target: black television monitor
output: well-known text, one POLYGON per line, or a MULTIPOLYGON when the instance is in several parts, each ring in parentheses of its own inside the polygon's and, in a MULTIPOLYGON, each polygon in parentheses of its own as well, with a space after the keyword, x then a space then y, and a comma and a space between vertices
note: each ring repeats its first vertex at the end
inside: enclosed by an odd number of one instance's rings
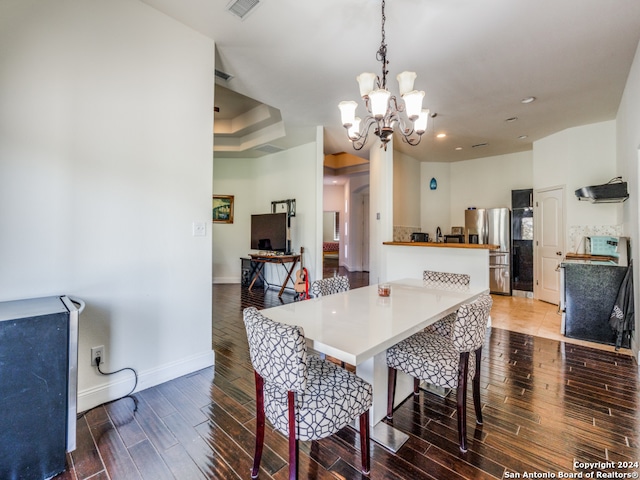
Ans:
POLYGON ((274 213, 270 214, 255 214, 251 215, 251 249, 269 251, 288 253, 288 224, 287 213, 274 213))

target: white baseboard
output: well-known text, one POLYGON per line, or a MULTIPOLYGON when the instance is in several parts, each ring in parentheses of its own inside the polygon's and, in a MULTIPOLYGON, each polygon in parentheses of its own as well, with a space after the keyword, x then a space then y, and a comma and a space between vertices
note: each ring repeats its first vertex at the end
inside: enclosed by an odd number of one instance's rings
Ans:
MULTIPOLYGON (((138 372, 138 383, 135 391, 143 390, 182 376, 215 365, 215 352, 211 350, 164 365, 150 369, 146 371, 138 372)), ((129 393, 134 384, 133 372, 128 370, 105 378, 114 379, 108 383, 78 392, 78 413, 94 407, 121 397, 129 393)))

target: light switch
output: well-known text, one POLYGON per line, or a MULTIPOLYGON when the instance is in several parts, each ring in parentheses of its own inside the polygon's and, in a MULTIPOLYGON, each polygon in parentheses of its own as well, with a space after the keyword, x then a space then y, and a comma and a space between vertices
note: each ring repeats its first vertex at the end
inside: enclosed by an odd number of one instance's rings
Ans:
POLYGON ((193 236, 206 236, 206 223, 202 222, 193 222, 192 229, 193 227, 193 236))

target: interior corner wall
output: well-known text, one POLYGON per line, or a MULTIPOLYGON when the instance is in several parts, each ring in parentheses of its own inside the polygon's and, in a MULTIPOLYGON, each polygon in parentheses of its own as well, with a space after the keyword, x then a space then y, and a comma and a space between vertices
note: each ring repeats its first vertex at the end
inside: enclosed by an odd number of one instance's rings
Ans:
POLYGON ((345 187, 345 202, 347 229, 348 231, 345 240, 345 258, 340 260, 349 271, 363 271, 368 264, 365 259, 369 258, 370 246, 370 232, 368 228, 368 223, 364 217, 368 211, 368 202, 370 195, 370 174, 365 174, 351 175, 345 187))
POLYGON ((394 226, 400 226, 413 227, 420 226, 421 215, 420 202, 420 162, 409 156, 396 151, 393 154, 393 220, 394 226))
POLYGON ((421 214, 420 221, 421 231, 428 233, 431 241, 435 241, 437 229, 439 226, 443 235, 450 231, 451 223, 450 213, 451 209, 451 169, 449 163, 421 162, 420 179, 421 189, 420 194, 421 214), (437 186, 435 190, 431 190, 430 186, 431 178, 436 180, 437 186))
POLYGON ((620 204, 596 204, 578 201, 574 194, 575 190, 585 186, 602 184, 619 175, 616 160, 616 122, 613 120, 604 122, 571 128, 557 133, 535 142, 533 153, 534 159, 533 190, 564 185, 566 194, 565 204, 567 232, 572 226, 615 225, 619 223, 620 204))
POLYGON ((68 0, 63 2, 6 0, 0 3, 0 221, 0 300, 68 294, 86 301, 86 308, 80 315, 79 334, 78 403, 80 411, 127 393, 134 383, 130 377, 101 377, 90 364, 90 347, 105 345, 105 371, 131 366, 139 372, 139 390, 213 364, 211 319, 211 194, 214 63, 214 42, 141 2, 126 0, 68 0), (194 237, 192 223, 206 223, 206 236, 194 237))
POLYGON ((323 211, 328 212, 340 212, 344 210, 344 187, 341 185, 323 185, 323 211))
MULTIPOLYGON (((618 111, 616 122, 616 141, 617 171, 628 184, 630 198, 622 204, 621 220, 625 235, 629 236, 631 240, 633 262, 636 266, 633 271, 634 277, 635 306, 640 305, 640 269, 637 268, 640 249, 640 227, 639 223, 640 209, 640 87, 640 45, 639 43, 618 111)), ((639 334, 640 330, 640 322, 636 306, 635 321, 635 333, 632 339, 632 351, 638 360, 640 348, 639 334)))
MULTIPOLYGON (((533 184, 533 158, 532 151, 521 152, 451 163, 450 171, 451 185, 450 194, 451 204, 451 226, 465 226, 464 211, 470 207, 482 208, 505 207, 511 207, 511 190, 531 188, 533 184)), ((448 233, 443 230, 443 234, 448 233)))
MULTIPOLYGON (((304 262, 311 279, 322 278, 322 265, 317 263, 322 257, 321 247, 322 231, 322 205, 321 201, 322 179, 322 156, 317 153, 317 141, 294 148, 258 158, 214 158, 213 187, 215 194, 234 195, 234 224, 213 224, 213 283, 239 283, 241 279, 241 257, 246 257, 250 252, 251 214, 271 213, 271 202, 289 199, 296 199, 296 216, 291 219, 291 238, 293 251, 299 252, 301 246, 305 247, 304 262)), ((282 267, 270 269, 274 275, 282 275, 282 267)))

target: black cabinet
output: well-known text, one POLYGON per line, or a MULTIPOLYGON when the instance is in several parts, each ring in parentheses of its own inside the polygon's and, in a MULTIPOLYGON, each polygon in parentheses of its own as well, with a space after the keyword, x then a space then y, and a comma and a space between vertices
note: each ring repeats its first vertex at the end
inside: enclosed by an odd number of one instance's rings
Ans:
POLYGON ((533 189, 522 189, 518 190, 512 190, 512 209, 525 208, 533 206, 532 198, 533 194, 533 189))
MULTIPOLYGON (((574 262, 568 261, 562 264, 564 279, 565 335, 568 337, 611 345, 615 345, 617 333, 610 327, 609 320, 618 292, 626 271, 626 267, 612 265, 598 264, 578 261, 574 262)), ((621 346, 629 349, 629 339, 625 338, 621 346)))
POLYGON ((77 372, 77 344, 78 318, 77 311, 67 297, 46 297, 0 303, 0 398, 0 479, 40 480, 52 477, 65 469, 66 452, 75 449, 77 372))
POLYGON ((512 269, 511 275, 512 291, 533 292, 533 210, 532 203, 533 189, 522 189, 520 190, 512 190, 512 201, 511 234, 512 241, 511 250, 512 259, 511 263, 512 269))

